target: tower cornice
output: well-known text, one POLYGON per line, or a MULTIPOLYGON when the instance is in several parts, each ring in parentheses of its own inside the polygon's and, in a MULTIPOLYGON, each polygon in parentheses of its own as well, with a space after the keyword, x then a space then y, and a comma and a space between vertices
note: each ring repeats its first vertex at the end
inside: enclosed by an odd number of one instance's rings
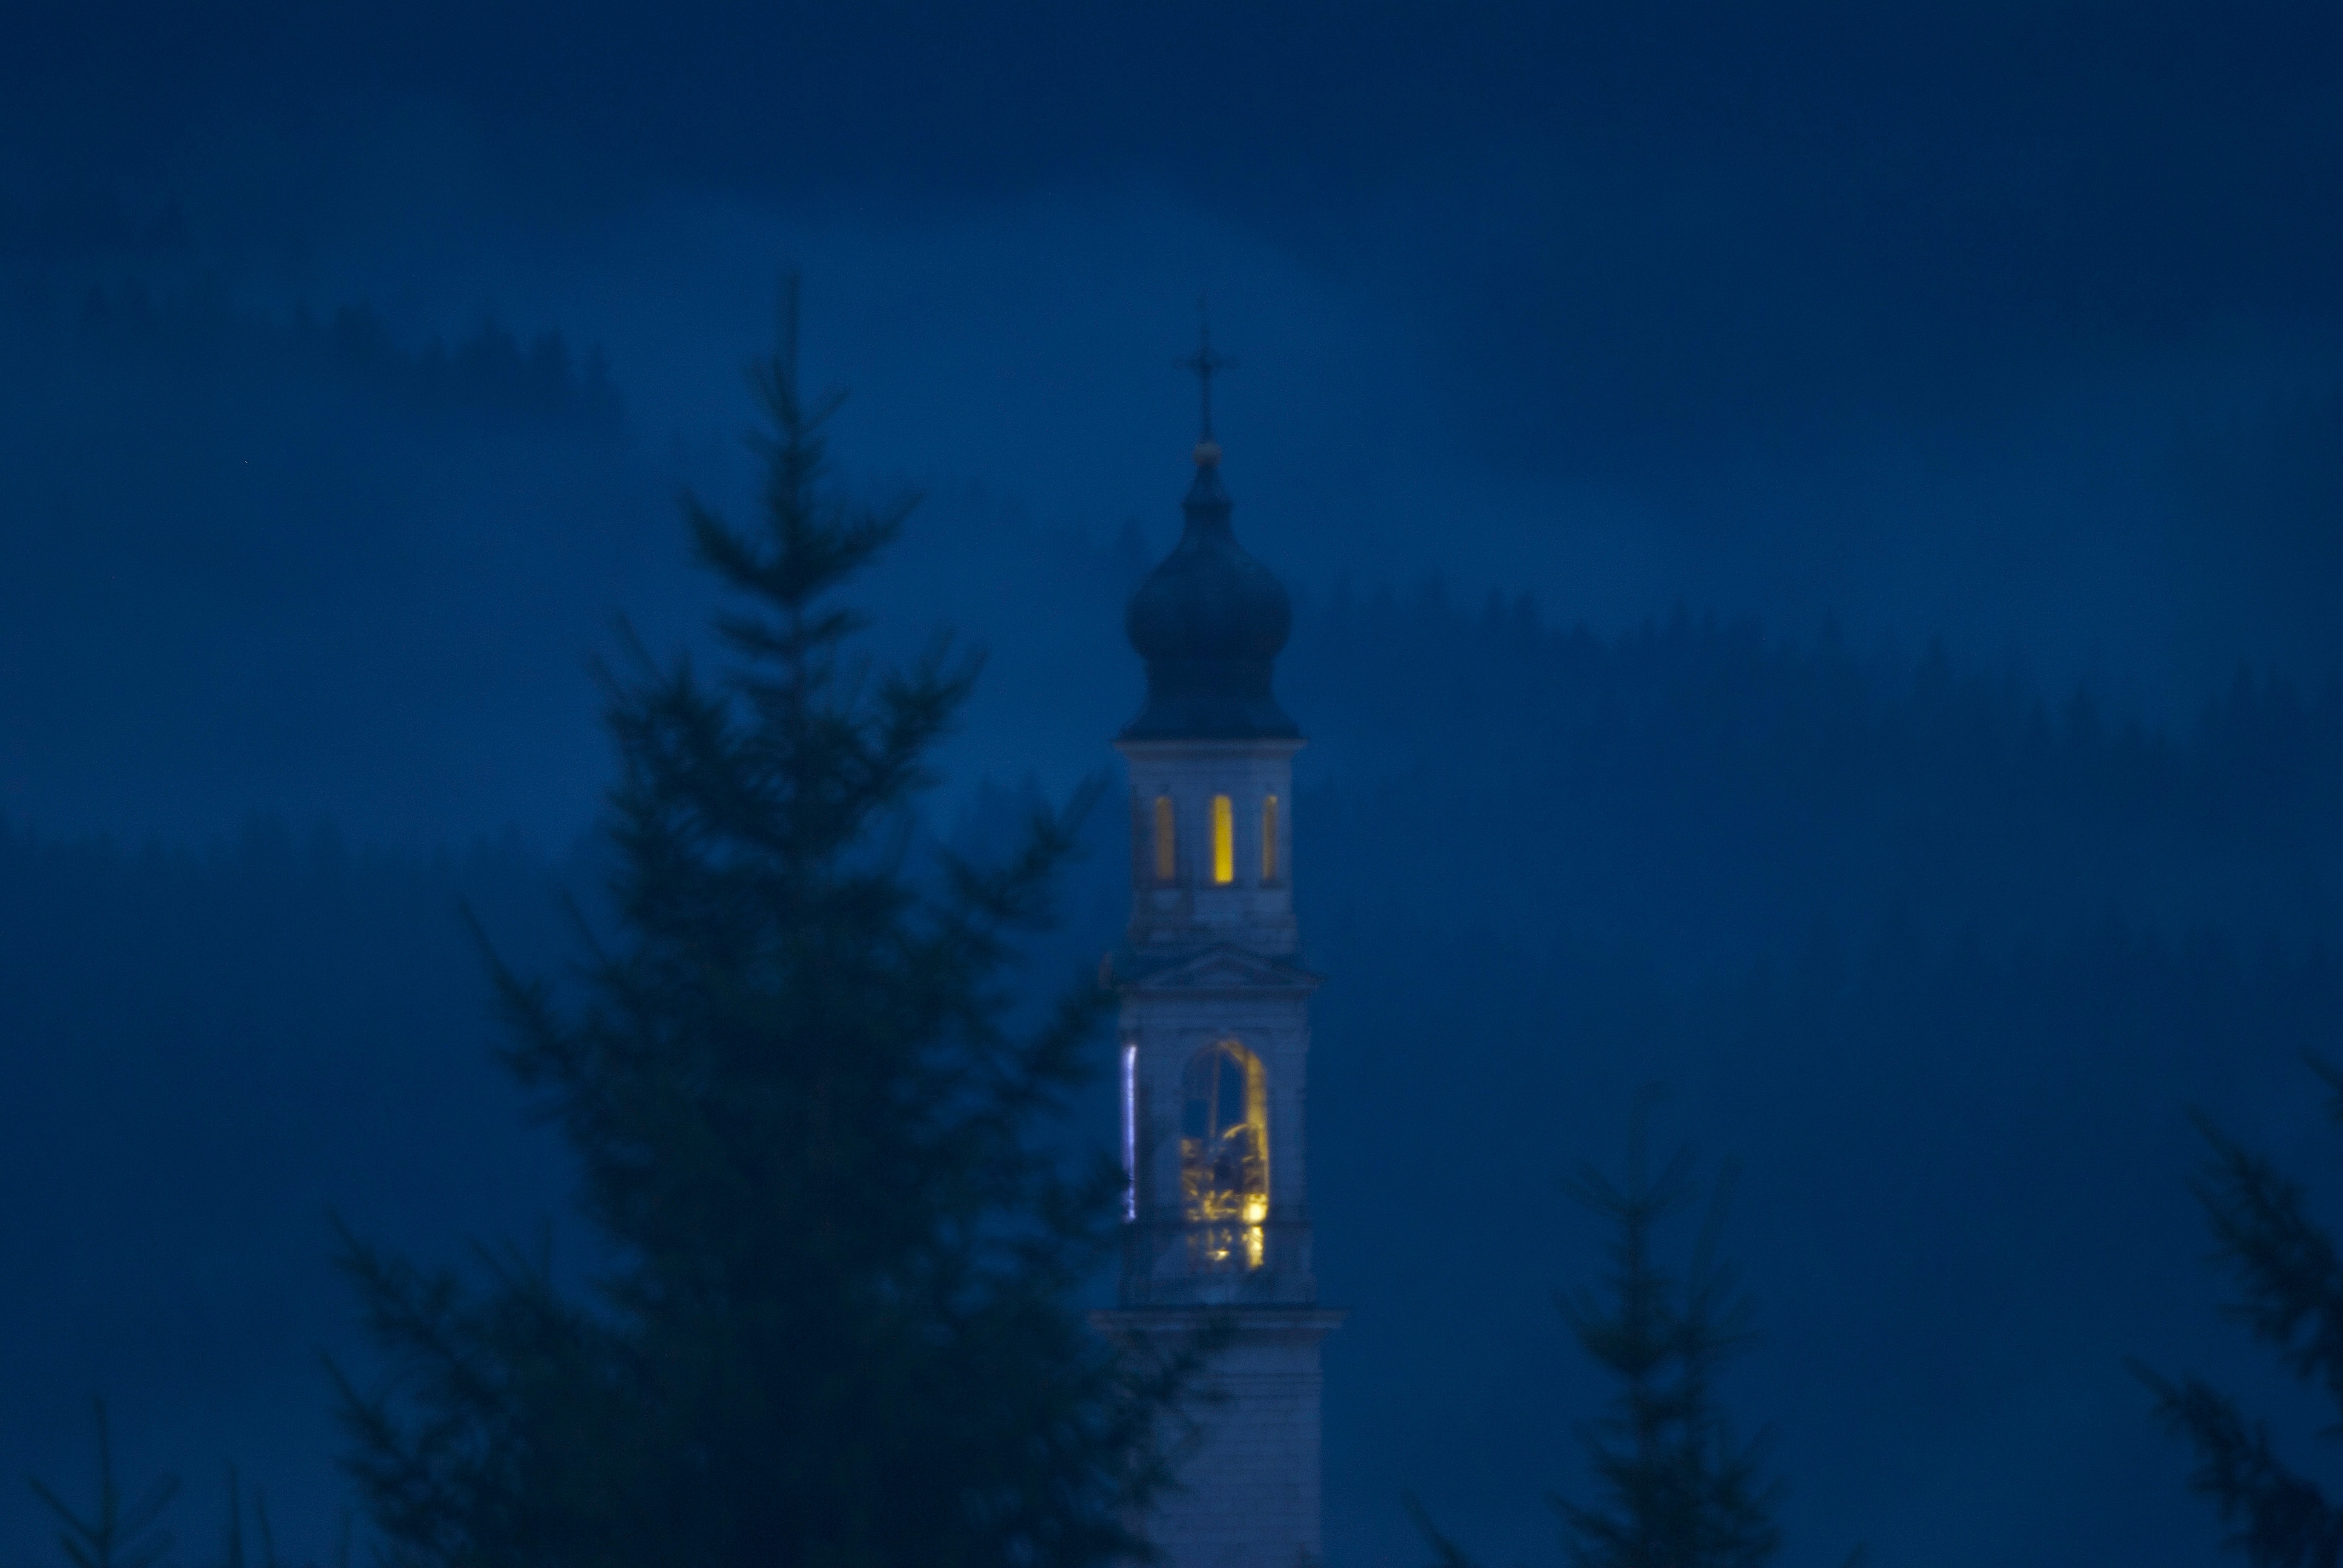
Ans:
POLYGON ((1188 367, 1199 375, 1203 417, 1181 540, 1131 596, 1125 628, 1147 670, 1146 704, 1114 741, 1130 778, 1131 916, 1124 944, 1108 956, 1099 979, 1120 996, 1118 1045, 1126 1189, 1118 1309, 1091 1314, 1096 1330, 1121 1343, 1166 1349, 1213 1336, 1202 1380, 1214 1404, 1180 1462, 1182 1489, 1158 1504, 1148 1528, 1167 1568, 1285 1568, 1319 1560, 1321 1344, 1345 1315, 1317 1305, 1306 1124, 1311 1001, 1322 979, 1301 963, 1293 898, 1293 760, 1305 740, 1272 694, 1273 664, 1292 628, 1292 601, 1274 576, 1237 545, 1211 418, 1212 376, 1228 365, 1204 335, 1188 367))
POLYGON ((1190 994, 1225 992, 1251 997, 1288 996, 1305 999, 1322 986, 1324 978, 1284 958, 1262 954, 1233 942, 1222 941, 1176 955, 1145 955, 1123 950, 1110 955, 1109 980, 1124 991, 1190 994))

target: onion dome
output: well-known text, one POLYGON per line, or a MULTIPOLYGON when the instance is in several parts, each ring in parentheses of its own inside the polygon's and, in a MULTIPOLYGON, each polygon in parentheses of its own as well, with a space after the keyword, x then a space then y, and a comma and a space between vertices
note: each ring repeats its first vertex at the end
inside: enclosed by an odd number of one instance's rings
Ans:
POLYGON ((1292 609, 1288 592, 1271 572, 1238 546, 1230 523, 1232 503, 1219 475, 1220 447, 1208 437, 1195 448, 1196 475, 1183 503, 1185 529, 1175 549, 1150 573, 1130 599, 1126 614, 1127 636, 1148 667, 1146 706, 1121 735, 1124 740, 1298 738, 1299 729, 1271 692, 1273 660, 1291 635, 1292 609))

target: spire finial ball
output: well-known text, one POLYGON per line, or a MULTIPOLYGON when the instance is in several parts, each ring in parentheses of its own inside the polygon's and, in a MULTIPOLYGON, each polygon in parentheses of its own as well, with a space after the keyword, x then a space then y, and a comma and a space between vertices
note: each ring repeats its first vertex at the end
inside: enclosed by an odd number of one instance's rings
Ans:
POLYGON ((1206 469, 1216 467, 1222 460, 1222 451, 1218 443, 1209 438, 1199 442, 1193 449, 1192 456, 1195 466, 1200 468, 1206 469))

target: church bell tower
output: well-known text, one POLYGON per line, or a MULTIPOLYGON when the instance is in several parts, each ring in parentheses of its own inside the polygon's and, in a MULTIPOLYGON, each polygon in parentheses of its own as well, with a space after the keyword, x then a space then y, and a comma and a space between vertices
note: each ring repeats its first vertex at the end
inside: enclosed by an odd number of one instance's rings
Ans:
POLYGON ((1272 662, 1291 632, 1291 601, 1280 582, 1237 545, 1211 422, 1211 376, 1229 363, 1212 353, 1208 333, 1189 366, 1203 387, 1203 422, 1179 543, 1131 598, 1125 624, 1148 672, 1146 705, 1115 740, 1130 774, 1132 905, 1126 940, 1111 960, 1120 998, 1123 1154, 1130 1178, 1119 1310, 1098 1314, 1101 1328, 1118 1336, 1181 1340, 1217 1319, 1232 1331, 1203 1379, 1221 1398, 1199 1408, 1200 1432, 1148 1529, 1171 1568, 1306 1568, 1320 1558, 1320 1343, 1342 1315, 1318 1308, 1312 1268, 1305 1120, 1310 999, 1320 980, 1301 964, 1292 897, 1292 760, 1304 740, 1272 692, 1272 662))

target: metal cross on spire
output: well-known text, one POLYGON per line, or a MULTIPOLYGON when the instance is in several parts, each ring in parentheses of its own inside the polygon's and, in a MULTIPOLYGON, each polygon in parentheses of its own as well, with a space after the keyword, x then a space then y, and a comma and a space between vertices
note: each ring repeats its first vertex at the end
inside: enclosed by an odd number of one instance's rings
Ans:
POLYGON ((1193 371, 1200 382, 1202 421, 1199 447, 1214 444, 1212 424, 1212 378, 1216 372, 1235 367, 1238 362, 1234 358, 1215 353, 1211 345, 1209 321, 1205 297, 1200 296, 1200 347, 1195 354, 1174 360, 1175 366, 1193 371))

